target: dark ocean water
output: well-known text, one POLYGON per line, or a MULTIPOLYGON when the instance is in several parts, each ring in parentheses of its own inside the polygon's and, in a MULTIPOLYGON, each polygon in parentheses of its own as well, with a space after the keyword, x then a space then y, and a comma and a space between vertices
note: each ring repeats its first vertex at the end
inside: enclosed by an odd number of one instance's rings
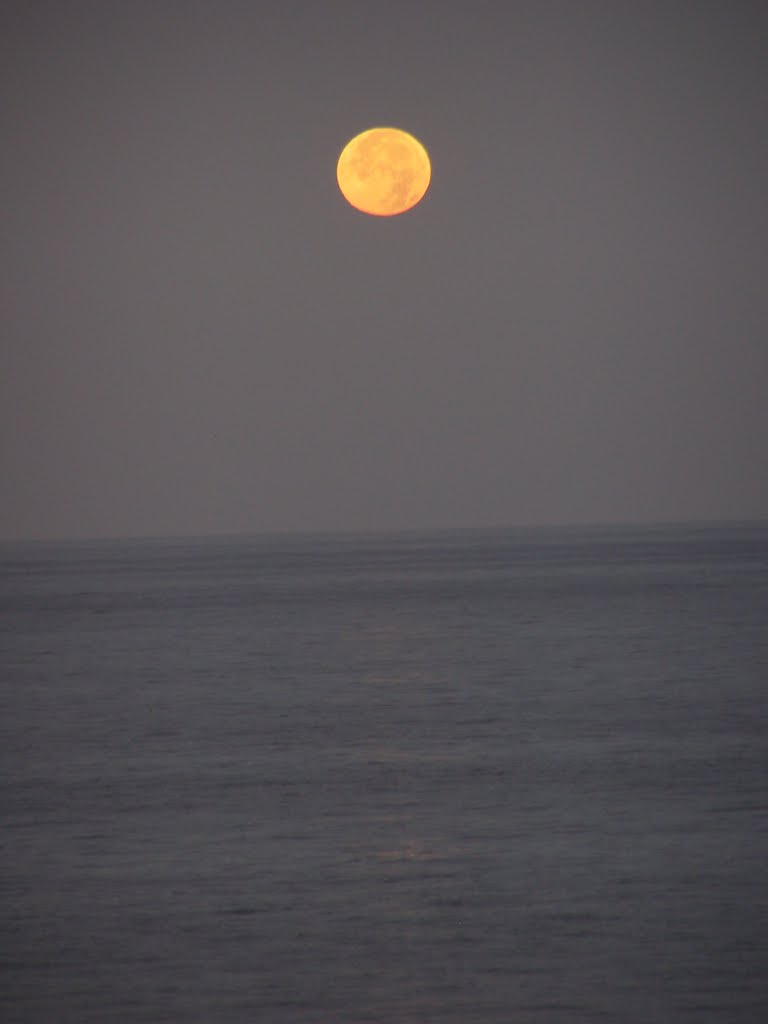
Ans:
POLYGON ((347 1024, 754 1021, 768 1021, 768 525, 461 532, 419 534, 0 545, 2 637, 0 707, 0 1021, 10 1022, 343 1022, 347 1024))

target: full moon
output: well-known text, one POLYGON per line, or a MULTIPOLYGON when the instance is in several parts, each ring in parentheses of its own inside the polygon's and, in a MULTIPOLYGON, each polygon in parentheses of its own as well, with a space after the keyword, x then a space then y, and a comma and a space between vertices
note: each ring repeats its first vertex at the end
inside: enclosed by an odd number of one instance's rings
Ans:
POLYGON ((367 214, 378 216, 392 216, 409 210, 422 199, 430 183, 431 169, 429 157, 423 145, 409 133, 392 127, 376 127, 362 132, 350 140, 342 151, 337 163, 337 181, 343 196, 355 208, 367 214))

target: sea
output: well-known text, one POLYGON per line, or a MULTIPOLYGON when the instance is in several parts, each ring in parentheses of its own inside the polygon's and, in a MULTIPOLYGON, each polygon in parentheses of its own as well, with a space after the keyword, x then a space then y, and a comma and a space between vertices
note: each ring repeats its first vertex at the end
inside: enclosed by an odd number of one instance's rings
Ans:
POLYGON ((557 1024, 575 1022, 764 1024, 768 1019, 768 522, 739 523, 14 543, 0 544, 0 1019, 5 1024, 85 1024, 91 1022, 226 1024, 557 1024))

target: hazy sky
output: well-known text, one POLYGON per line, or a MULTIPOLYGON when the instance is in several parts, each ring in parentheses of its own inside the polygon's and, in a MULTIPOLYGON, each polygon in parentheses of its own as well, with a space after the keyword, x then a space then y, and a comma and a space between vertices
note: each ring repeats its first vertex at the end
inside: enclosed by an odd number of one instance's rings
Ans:
POLYGON ((0 469, 0 536, 82 536, 743 517, 768 515, 768 115, 768 5, 737 0, 560 2, 170 0, 4 2, 0 26, 2 194, 0 469), (376 124, 393 124, 418 135, 431 154, 434 178, 426 199, 410 213, 390 219, 366 217, 345 204, 334 181, 337 155, 350 136, 376 124))

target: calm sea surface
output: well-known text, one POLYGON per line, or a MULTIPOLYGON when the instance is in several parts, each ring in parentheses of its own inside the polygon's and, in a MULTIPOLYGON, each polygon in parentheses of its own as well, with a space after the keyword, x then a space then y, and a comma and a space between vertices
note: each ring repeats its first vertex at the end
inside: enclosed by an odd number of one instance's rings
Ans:
POLYGON ((581 1022, 755 1022, 768 1021, 768 524, 722 526, 508 531, 0 545, 0 1021, 54 1024, 120 1022, 417 1024, 581 1022))

